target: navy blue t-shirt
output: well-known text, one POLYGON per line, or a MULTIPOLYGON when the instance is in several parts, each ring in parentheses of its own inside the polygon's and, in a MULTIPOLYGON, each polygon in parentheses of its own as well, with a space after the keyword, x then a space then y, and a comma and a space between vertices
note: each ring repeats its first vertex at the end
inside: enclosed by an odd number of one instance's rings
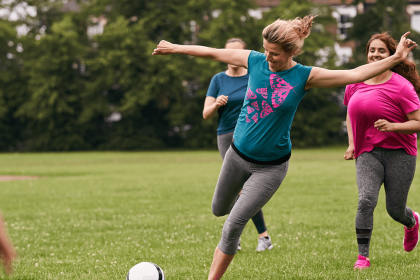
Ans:
POLYGON ((221 72, 216 74, 212 79, 206 95, 212 97, 216 98, 222 95, 228 96, 228 101, 226 105, 219 107, 218 112, 219 116, 217 134, 218 135, 226 134, 235 130, 236 123, 242 108, 248 84, 249 74, 242 76, 238 77, 234 77, 228 76, 225 72, 221 72))

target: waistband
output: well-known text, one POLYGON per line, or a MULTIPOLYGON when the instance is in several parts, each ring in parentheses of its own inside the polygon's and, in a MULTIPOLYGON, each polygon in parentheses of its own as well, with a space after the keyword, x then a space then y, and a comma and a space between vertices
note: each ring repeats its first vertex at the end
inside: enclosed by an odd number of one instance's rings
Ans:
POLYGON ((279 165, 286 162, 290 159, 291 155, 291 152, 284 156, 278 159, 269 161, 259 161, 248 157, 239 151, 232 141, 231 146, 236 153, 243 159, 251 163, 263 165, 279 165))

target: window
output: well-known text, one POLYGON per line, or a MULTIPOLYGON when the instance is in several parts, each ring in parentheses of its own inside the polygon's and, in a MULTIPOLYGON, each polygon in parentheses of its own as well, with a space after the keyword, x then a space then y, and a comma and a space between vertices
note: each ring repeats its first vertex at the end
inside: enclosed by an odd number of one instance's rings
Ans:
POLYGON ((350 22, 351 18, 349 14, 341 14, 340 17, 340 23, 344 24, 350 22))

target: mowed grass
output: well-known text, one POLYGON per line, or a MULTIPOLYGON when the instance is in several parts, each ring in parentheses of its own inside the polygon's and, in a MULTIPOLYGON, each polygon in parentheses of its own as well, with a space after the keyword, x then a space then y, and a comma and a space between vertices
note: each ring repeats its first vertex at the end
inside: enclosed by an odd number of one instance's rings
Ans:
MULTIPOLYGON (((222 162, 217 151, 189 152, 124 152, 76 153, 0 154, 0 175, 38 175, 41 179, 24 181, 0 182, 0 208, 7 223, 9 234, 20 256, 15 264, 15 273, 10 279, 28 280, 33 279, 124 279, 130 267, 142 261, 149 261, 160 265, 168 279, 206 279, 211 263, 214 250, 220 240, 222 227, 226 217, 216 218, 211 214, 211 200, 222 162)), ((276 247, 271 251, 256 253, 257 233, 251 221, 242 235, 242 249, 234 259, 223 279, 418 279, 420 270, 420 249, 407 254, 402 248, 403 228, 386 214, 384 192, 382 188, 374 219, 375 223, 371 245, 372 268, 365 271, 352 271, 357 255, 357 248, 354 225, 358 197, 354 163, 342 160, 346 147, 306 150, 293 150, 288 174, 282 185, 270 202, 263 208, 268 230, 276 247)), ((420 210, 420 171, 415 176, 407 204, 414 210, 420 210)), ((0 279, 8 279, 1 271, 0 279)))

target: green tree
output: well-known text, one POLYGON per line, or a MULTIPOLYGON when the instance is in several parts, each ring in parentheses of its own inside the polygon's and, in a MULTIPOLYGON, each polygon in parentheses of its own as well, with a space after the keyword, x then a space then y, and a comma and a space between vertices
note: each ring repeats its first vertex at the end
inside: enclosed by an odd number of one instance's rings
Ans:
MULTIPOLYGON (((150 56, 157 43, 162 39, 181 44, 198 44, 221 48, 230 37, 239 37, 246 41, 249 49, 262 50, 262 28, 277 18, 292 18, 312 13, 319 15, 313 28, 312 34, 305 42, 304 54, 295 58, 303 64, 334 68, 334 55, 333 49, 334 39, 325 29, 335 22, 328 7, 301 0, 282 0, 279 6, 264 14, 264 18, 259 20, 249 16, 249 10, 256 7, 253 1, 159 0, 153 1, 78 0, 80 10, 76 12, 62 11, 62 1, 28 0, 27 4, 37 6, 37 15, 23 18, 16 22, 0 21, 0 68, 2 72, 0 92, 0 127, 4 133, 0 138, 0 149, 47 150, 116 149, 146 149, 172 147, 202 148, 216 146, 217 117, 207 122, 202 119, 202 110, 207 88, 213 75, 226 69, 226 65, 218 62, 179 55, 154 57, 150 56), (91 37, 87 37, 87 28, 95 24, 94 19, 103 15, 108 21, 102 34, 91 37), (30 29, 27 35, 17 39, 15 27, 23 23, 30 29)), ((313 89, 300 105, 293 124, 292 136, 294 144, 301 146, 335 143, 339 140, 341 125, 340 110, 336 103, 337 91, 313 89)), ((23 3, 15 0, 11 6, 23 3)))
POLYGON ((30 52, 26 51, 24 57, 24 64, 29 93, 27 99, 21 104, 16 112, 16 116, 29 119, 28 129, 32 132, 25 141, 25 149, 30 150, 70 150, 86 148, 84 129, 78 121, 83 103, 82 94, 84 90, 83 77, 83 58, 86 52, 86 47, 81 41, 83 30, 78 29, 78 23, 75 17, 69 13, 64 16, 61 20, 53 23, 49 32, 39 40, 29 37, 24 41, 24 45, 30 52))
MULTIPOLYGON (((359 14, 352 19, 353 26, 349 31, 349 36, 348 40, 356 41, 356 47, 353 56, 353 60, 349 65, 349 67, 355 67, 360 65, 366 63, 366 44, 372 35, 386 31, 398 42, 401 36, 408 31, 412 31, 409 37, 418 42, 420 41, 420 34, 410 28, 410 23, 406 13, 406 8, 408 4, 408 0, 381 0, 368 7, 364 12, 359 14)), ((413 55, 418 65, 420 58, 420 48, 413 49, 413 55)), ((354 4, 366 2, 361 0, 356 0, 354 4)))
POLYGON ((198 1, 157 1, 128 8, 131 2, 104 2, 98 6, 96 2, 87 7, 86 13, 106 14, 109 20, 104 33, 93 38, 97 47, 87 65, 91 72, 87 95, 92 97, 102 93, 106 94, 106 99, 111 111, 121 113, 122 117, 121 121, 113 123, 107 131, 110 141, 102 144, 102 148, 122 148, 127 149, 173 147, 207 147, 215 144, 216 119, 208 123, 202 120, 202 108, 206 91, 212 75, 227 67, 223 64, 206 60, 192 59, 186 56, 154 57, 150 55, 158 42, 163 39, 176 43, 189 43, 206 44, 213 47, 223 47, 226 40, 232 36, 251 38, 256 38, 248 34, 256 34, 252 23, 256 22, 248 14, 248 8, 254 7, 251 2, 235 1, 198 1), (220 36, 220 26, 226 31, 220 36), (219 11, 217 17, 214 11, 219 11))
POLYGON ((17 49, 21 50, 21 45, 17 37, 14 23, 4 20, 0 20, 0 95, 0 132, 0 150, 5 151, 22 149, 24 135, 27 131, 25 118, 20 118, 15 115, 16 110, 27 97, 26 84, 26 80, 22 69, 23 62, 17 49))

